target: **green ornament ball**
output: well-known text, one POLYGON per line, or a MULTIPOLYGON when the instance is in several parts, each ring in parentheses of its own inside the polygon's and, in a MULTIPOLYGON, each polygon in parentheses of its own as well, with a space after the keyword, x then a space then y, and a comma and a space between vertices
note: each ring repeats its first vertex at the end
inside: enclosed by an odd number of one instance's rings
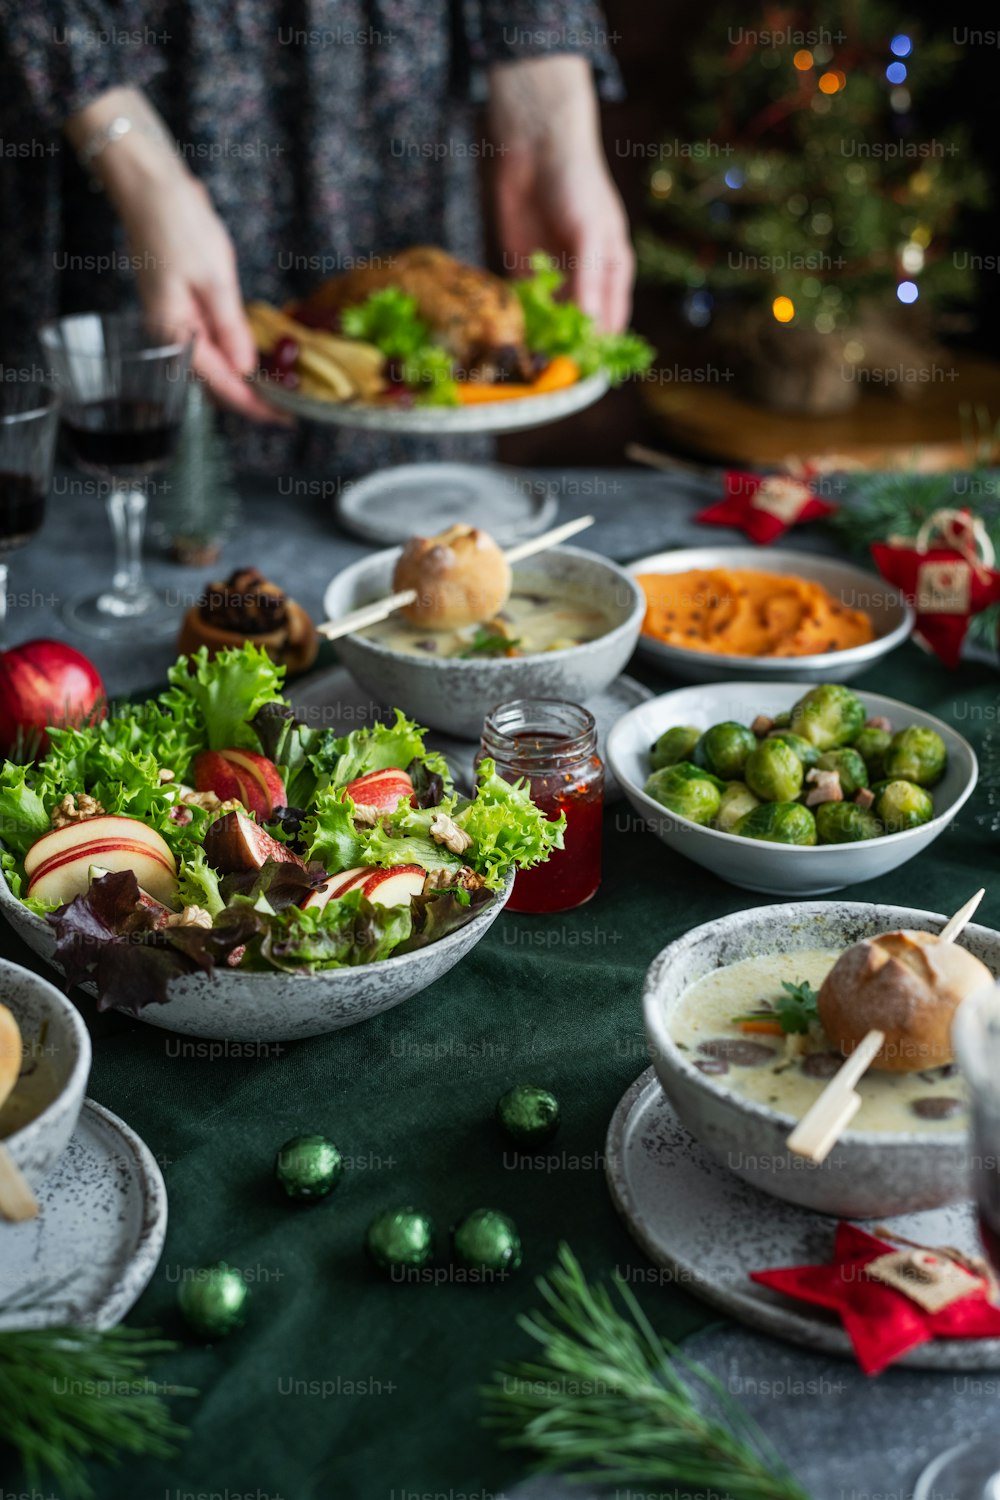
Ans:
POLYGON ((468 1269, 484 1272, 511 1272, 518 1269, 522 1261, 522 1247, 517 1229, 512 1219, 502 1212, 490 1209, 477 1209, 468 1214, 452 1231, 453 1248, 458 1261, 468 1269))
POLYGON ((420 1268, 430 1260, 433 1250, 434 1225, 429 1216, 410 1206, 385 1210, 370 1222, 366 1236, 366 1248, 373 1261, 380 1269, 391 1272, 395 1268, 420 1268))
POLYGON ((300 1200, 316 1200, 329 1194, 338 1183, 343 1173, 343 1160, 340 1152, 333 1142, 318 1134, 306 1134, 289 1139, 279 1149, 275 1159, 275 1177, 289 1198, 300 1200))
POLYGON ((557 1100, 551 1092, 537 1085, 521 1084, 513 1087, 501 1096, 496 1104, 496 1118, 506 1134, 519 1144, 541 1143, 551 1138, 558 1129, 560 1121, 560 1108, 557 1100))
POLYGON ((249 1290, 241 1272, 221 1262, 213 1266, 199 1269, 187 1274, 181 1285, 178 1298, 181 1313, 194 1332, 206 1340, 224 1337, 244 1323, 249 1290))

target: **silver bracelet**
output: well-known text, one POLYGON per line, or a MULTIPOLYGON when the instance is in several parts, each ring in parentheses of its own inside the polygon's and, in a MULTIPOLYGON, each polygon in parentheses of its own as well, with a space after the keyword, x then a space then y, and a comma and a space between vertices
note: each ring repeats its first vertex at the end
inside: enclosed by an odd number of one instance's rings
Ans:
POLYGON ((85 171, 107 147, 134 130, 170 148, 170 138, 164 131, 151 127, 138 125, 127 115, 116 115, 108 122, 99 128, 88 138, 77 152, 78 160, 85 171))

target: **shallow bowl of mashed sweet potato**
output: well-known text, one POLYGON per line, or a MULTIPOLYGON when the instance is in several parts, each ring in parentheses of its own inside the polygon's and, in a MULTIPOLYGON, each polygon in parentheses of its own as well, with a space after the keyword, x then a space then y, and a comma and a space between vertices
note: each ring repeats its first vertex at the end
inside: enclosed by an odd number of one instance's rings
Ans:
POLYGON ((647 609, 638 649, 682 680, 700 682, 742 679, 793 680, 798 682, 845 681, 860 673, 907 639, 913 627, 913 613, 901 592, 855 564, 822 555, 752 547, 709 547, 664 552, 639 559, 628 568, 646 595, 647 609))

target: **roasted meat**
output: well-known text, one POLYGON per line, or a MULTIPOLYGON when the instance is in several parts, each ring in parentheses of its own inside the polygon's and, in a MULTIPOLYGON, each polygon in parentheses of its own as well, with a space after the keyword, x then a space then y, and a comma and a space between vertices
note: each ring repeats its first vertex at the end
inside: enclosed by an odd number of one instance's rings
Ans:
POLYGON ((415 299, 420 317, 427 323, 434 339, 452 354, 461 373, 483 381, 506 377, 529 381, 533 373, 531 358, 524 344, 524 321, 520 302, 507 283, 489 272, 463 264, 438 247, 415 247, 386 258, 381 265, 360 268, 326 280, 311 296, 288 308, 290 315, 311 326, 336 331, 341 310, 365 300, 372 293, 391 286, 399 288, 415 299))

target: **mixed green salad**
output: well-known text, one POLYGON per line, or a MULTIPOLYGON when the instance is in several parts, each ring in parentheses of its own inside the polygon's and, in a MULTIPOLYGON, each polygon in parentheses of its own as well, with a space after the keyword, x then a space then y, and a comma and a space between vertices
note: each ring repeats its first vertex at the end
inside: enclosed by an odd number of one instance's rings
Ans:
POLYGON ((81 728, 50 729, 46 755, 31 766, 7 763, 0 774, 0 864, 12 893, 55 929, 57 958, 70 983, 95 979, 101 1008, 167 1001, 169 982, 177 976, 224 966, 305 974, 379 961, 438 940, 493 904, 512 870, 532 866, 562 846, 565 819, 550 821, 532 802, 523 784, 510 784, 485 760, 471 799, 455 791, 445 759, 425 746, 425 732, 397 711, 394 724, 375 723, 346 734, 301 723, 281 693, 284 670, 249 643, 209 658, 204 649, 170 668, 168 688, 152 701, 118 706, 100 721, 81 728))

